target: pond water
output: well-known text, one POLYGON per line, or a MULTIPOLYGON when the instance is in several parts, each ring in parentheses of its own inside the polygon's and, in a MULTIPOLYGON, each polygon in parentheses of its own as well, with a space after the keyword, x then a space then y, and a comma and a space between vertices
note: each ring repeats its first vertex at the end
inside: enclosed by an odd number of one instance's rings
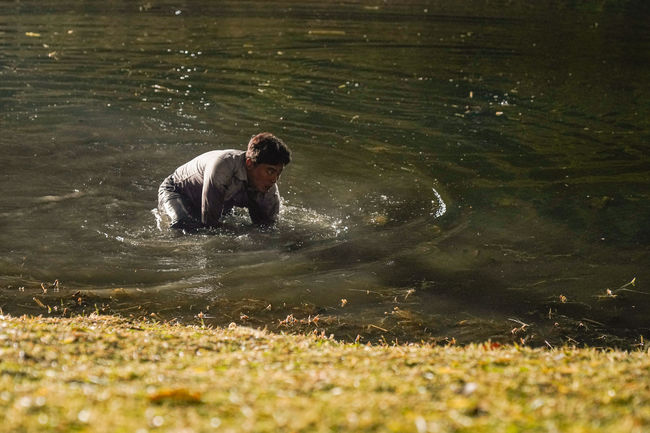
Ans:
POLYGON ((0 306, 4 314, 30 313, 56 316, 99 311, 209 325, 241 324, 297 332, 317 332, 357 341, 509 341, 537 345, 569 343, 634 346, 650 331, 649 87, 650 15, 646 1, 551 2, 540 5, 525 1, 354 1, 344 2, 140 1, 84 2, 59 0, 6 2, 0 14, 0 176, 5 196, 0 202, 0 306), (189 236, 158 229, 155 212, 158 184, 179 165, 206 150, 244 147, 251 135, 261 131, 274 132, 292 148, 295 157, 279 181, 283 200, 282 221, 272 230, 252 228, 245 211, 229 217, 225 230, 189 236))

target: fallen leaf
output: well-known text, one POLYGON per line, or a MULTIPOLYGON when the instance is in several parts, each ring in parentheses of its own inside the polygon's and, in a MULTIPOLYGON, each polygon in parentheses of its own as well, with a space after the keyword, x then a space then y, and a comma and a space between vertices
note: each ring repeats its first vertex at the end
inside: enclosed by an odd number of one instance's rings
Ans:
POLYGON ((201 396, 199 392, 194 392, 190 391, 185 388, 175 388, 173 389, 162 389, 154 393, 149 395, 149 400, 155 403, 159 403, 163 401, 168 401, 180 403, 199 403, 201 400, 201 396))

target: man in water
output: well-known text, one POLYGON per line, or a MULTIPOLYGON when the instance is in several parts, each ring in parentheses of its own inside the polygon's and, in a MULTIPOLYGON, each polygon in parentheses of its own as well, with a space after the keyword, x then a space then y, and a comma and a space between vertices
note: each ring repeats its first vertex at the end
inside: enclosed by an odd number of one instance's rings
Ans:
POLYGON ((236 150, 217 150, 204 153, 177 168, 174 172, 162 182, 158 194, 158 205, 161 215, 168 217, 172 228, 191 230, 203 227, 211 228, 219 226, 221 218, 232 210, 235 206, 248 208, 251 221, 257 225, 271 225, 277 221, 280 204, 280 196, 276 183, 284 168, 291 160, 291 152, 282 140, 269 133, 261 133, 251 138, 246 151, 236 150))

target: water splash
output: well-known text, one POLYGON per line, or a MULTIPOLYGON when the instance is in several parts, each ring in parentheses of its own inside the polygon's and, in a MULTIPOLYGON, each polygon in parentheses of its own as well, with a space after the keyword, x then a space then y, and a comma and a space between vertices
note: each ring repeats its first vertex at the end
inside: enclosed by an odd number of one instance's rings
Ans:
MULTIPOLYGON (((433 218, 439 218, 445 214, 447 209, 446 205, 440 194, 439 194, 435 188, 431 188, 437 200, 437 208, 434 213, 431 214, 435 217, 433 218)), ((432 199, 432 203, 434 204, 434 208, 436 204, 432 199)))

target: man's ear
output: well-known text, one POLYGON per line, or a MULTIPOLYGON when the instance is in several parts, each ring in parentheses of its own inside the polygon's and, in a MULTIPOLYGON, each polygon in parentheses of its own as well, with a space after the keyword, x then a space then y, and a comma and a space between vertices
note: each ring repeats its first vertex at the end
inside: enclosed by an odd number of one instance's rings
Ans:
POLYGON ((246 158, 245 163, 247 168, 251 169, 253 168, 255 164, 254 163, 250 158, 246 158))

